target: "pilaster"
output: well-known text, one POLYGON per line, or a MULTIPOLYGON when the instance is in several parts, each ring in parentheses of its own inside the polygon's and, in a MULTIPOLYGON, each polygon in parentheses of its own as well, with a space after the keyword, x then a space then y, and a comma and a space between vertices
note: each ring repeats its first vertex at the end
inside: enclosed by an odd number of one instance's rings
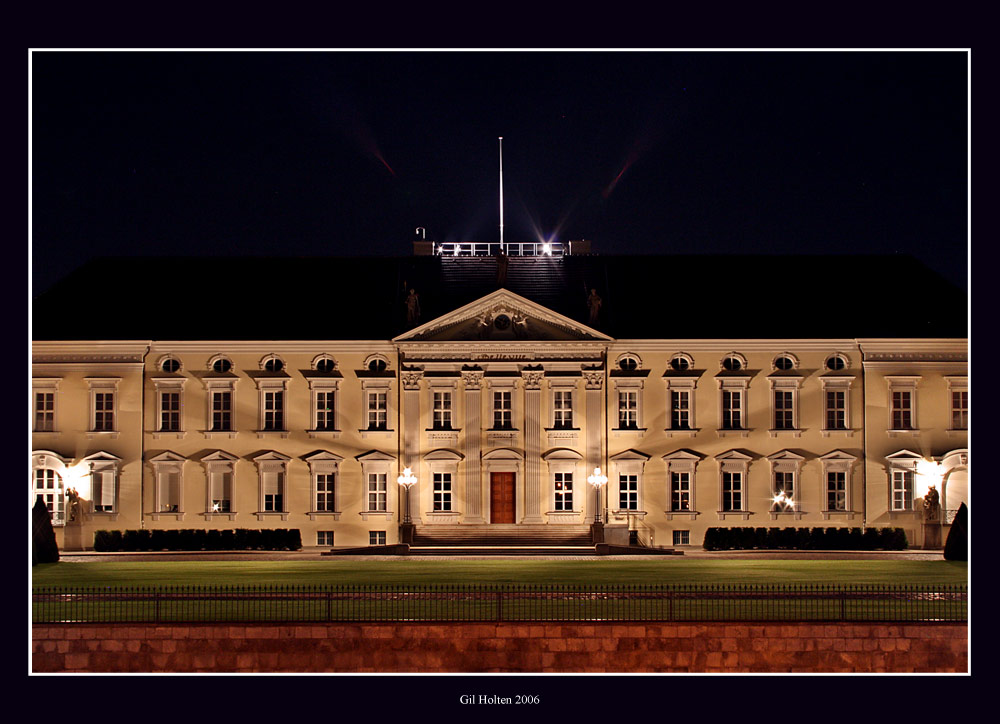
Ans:
POLYGON ((522 370, 522 377, 524 384, 524 437, 525 459, 524 501, 525 505, 522 523, 528 524, 545 523, 541 510, 542 487, 541 480, 541 385, 545 373, 540 369, 535 370, 522 370))
POLYGON ((408 489, 409 507, 412 523, 417 524, 423 523, 420 514, 420 490, 423 480, 417 471, 419 458, 420 423, 420 383, 424 373, 420 370, 403 370, 400 374, 401 382, 403 389, 403 417, 402 426, 403 436, 402 467, 409 467, 414 470, 418 481, 408 489))
MULTIPOLYGON (((603 407, 603 389, 605 377, 605 370, 582 370, 586 385, 586 474, 583 479, 592 472, 593 468, 601 467, 605 475, 602 455, 603 407)), ((588 507, 587 516, 592 521, 596 513, 594 496, 588 495, 586 498, 588 507)))
POLYGON ((483 515, 481 471, 482 467, 481 455, 482 451, 481 392, 484 374, 482 370, 462 370, 462 376, 465 393, 465 484, 465 508, 464 523, 479 524, 486 523, 483 515))

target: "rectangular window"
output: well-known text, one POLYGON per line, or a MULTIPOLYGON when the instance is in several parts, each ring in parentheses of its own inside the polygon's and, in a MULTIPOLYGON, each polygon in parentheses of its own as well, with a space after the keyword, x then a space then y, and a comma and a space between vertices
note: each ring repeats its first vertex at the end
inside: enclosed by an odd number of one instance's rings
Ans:
POLYGON ((679 430, 691 429, 690 416, 690 390, 671 390, 671 428, 679 430))
POLYGON ((263 419, 263 430, 272 431, 284 430, 283 404, 284 396, 284 391, 278 390, 274 391, 263 391, 264 412, 263 419))
POLYGON ((774 429, 779 430, 789 430, 794 429, 793 400, 793 392, 790 390, 774 390, 774 429))
POLYGON ((847 430, 846 405, 847 401, 846 396, 846 391, 842 390, 827 390, 826 395, 826 429, 831 430, 847 430))
POLYGON ((627 390, 623 391, 619 391, 619 428, 624 429, 638 429, 638 424, 637 414, 638 410, 638 391, 634 390, 627 390))
POLYGON ((212 472, 210 475, 212 506, 211 512, 228 513, 232 512, 231 500, 232 500, 232 472, 212 472))
POLYGON ((686 530, 674 530, 672 533, 673 545, 690 545, 690 531, 686 530))
POLYGON ((634 474, 621 474, 619 477, 619 510, 638 510, 638 475, 634 474))
POLYGON ((335 397, 336 393, 333 391, 317 391, 315 394, 315 430, 320 431, 329 431, 336 430, 335 411, 335 397))
POLYGON ((913 489, 914 475, 913 471, 907 470, 894 470, 892 473, 892 510, 897 511, 913 510, 913 489))
POLYGON ((374 546, 382 546, 386 545, 386 531, 369 531, 369 545, 374 546))
POLYGON ((959 430, 964 430, 968 429, 968 390, 952 390, 952 429, 959 430))
POLYGON ((99 392, 94 394, 94 431, 114 431, 114 392, 99 392))
POLYGON ((892 393, 892 430, 907 430, 912 429, 912 395, 911 391, 905 390, 894 390, 892 393))
POLYGON ((106 470, 92 472, 92 481, 93 511, 100 512, 110 513, 114 512, 115 490, 115 485, 116 473, 113 471, 106 470))
POLYGON ((671 472, 671 511, 690 511, 690 472, 671 472))
POLYGON ((159 472, 157 510, 160 512, 171 513, 175 513, 179 511, 180 498, 180 480, 181 476, 180 472, 173 470, 168 470, 159 472))
POLYGON ((180 430, 180 392, 160 392, 160 432, 176 432, 180 430))
POLYGON ((722 507, 723 511, 742 511, 742 482, 743 476, 742 472, 723 472, 722 507))
POLYGON ((376 392, 370 391, 367 395, 367 402, 368 430, 378 431, 379 430, 387 430, 387 393, 383 391, 376 392))
POLYGON ((55 396, 55 392, 37 392, 35 395, 35 412, 34 431, 39 432, 50 432, 54 431, 54 416, 55 396))
POLYGON ((846 473, 831 471, 827 473, 827 510, 832 511, 846 511, 846 473))
POLYGON ((452 482, 450 473, 436 473, 433 474, 433 510, 440 512, 449 512, 452 508, 452 482))
POLYGON ((512 393, 509 391, 494 391, 493 396, 493 429, 512 429, 512 393))
POLYGON ((789 471, 774 471, 773 496, 778 499, 772 499, 771 511, 776 512, 789 511, 793 510, 794 488, 794 473, 789 471))
POLYGON ((564 390, 556 390, 553 394, 554 422, 553 427, 559 429, 568 429, 573 427, 572 392, 564 390))
POLYGON ((316 474, 316 490, 315 511, 320 512, 336 512, 335 503, 335 490, 336 478, 335 474, 316 474))
POLYGON ((317 531, 317 546, 334 546, 334 531, 330 530, 325 530, 323 531, 317 531))
POLYGON ((573 473, 554 473, 554 511, 573 511, 573 473))
POLYGON ((435 391, 433 394, 433 421, 432 425, 434 430, 452 430, 452 396, 450 392, 444 391, 439 392, 435 391))
POLYGON ((284 512, 283 500, 284 482, 285 474, 280 472, 262 472, 262 478, 264 505, 263 510, 266 512, 284 512))
POLYGON ((743 395, 742 390, 722 390, 722 429, 727 430, 739 430, 743 429, 743 416, 742 412, 743 404, 743 395))
POLYGON ((367 498, 368 502, 368 511, 375 512, 387 512, 387 473, 368 473, 368 480, 367 498))
POLYGON ((212 391, 212 431, 232 431, 232 391, 212 391))

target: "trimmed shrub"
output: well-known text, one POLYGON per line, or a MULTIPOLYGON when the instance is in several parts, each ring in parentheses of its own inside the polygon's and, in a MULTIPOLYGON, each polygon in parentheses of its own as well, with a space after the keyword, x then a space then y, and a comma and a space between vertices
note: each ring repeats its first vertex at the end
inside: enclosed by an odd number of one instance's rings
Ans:
POLYGON ((944 546, 944 560, 961 561, 968 561, 968 510, 966 504, 962 503, 956 514, 944 546))
POLYGON ((32 511, 32 566, 41 563, 54 563, 59 561, 59 552, 57 542, 51 520, 51 515, 41 495, 37 495, 32 511))
POLYGON ((863 549, 863 538, 861 528, 854 527, 849 529, 847 535, 847 542, 846 549, 855 551, 863 549))
POLYGON ((752 550, 755 546, 755 529, 751 527, 740 527, 735 529, 733 548, 744 550, 752 550))
POLYGON ((797 540, 797 530, 793 527, 784 527, 779 529, 777 535, 779 548, 784 549, 792 549, 796 548, 797 540))
POLYGON ((768 549, 777 549, 781 548, 780 538, 781 536, 780 531, 783 529, 772 527, 766 529, 766 532, 763 539, 764 541, 764 547, 768 549))
MULTIPOLYGON (((266 529, 262 530, 242 529, 174 529, 158 530, 140 529, 136 530, 97 530, 94 535, 94 550, 98 552, 162 550, 182 551, 253 550, 300 550, 302 546, 300 529, 266 529)), ((710 537, 707 532, 706 540, 710 537)))
POLYGON ((205 546, 206 550, 214 551, 221 550, 221 531, 213 529, 207 531, 205 546))
POLYGON ((825 550, 827 545, 826 538, 826 529, 818 527, 812 527, 809 533, 808 549, 813 550, 825 550))
POLYGON ((833 527, 825 529, 824 550, 848 550, 848 529, 840 527, 833 527))

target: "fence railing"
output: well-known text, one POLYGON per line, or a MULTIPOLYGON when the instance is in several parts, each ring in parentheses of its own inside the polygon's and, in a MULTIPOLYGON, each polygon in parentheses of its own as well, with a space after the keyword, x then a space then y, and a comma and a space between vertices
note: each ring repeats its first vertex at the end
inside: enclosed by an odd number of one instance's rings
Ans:
POLYGON ((495 256, 502 250, 509 256, 561 256, 569 254, 569 245, 562 242, 553 242, 506 242, 502 245, 498 242, 455 242, 433 243, 432 250, 435 255, 446 256, 495 256))
POLYGON ((33 589, 33 623, 300 622, 478 622, 601 621, 624 622, 653 621, 740 621, 963 622, 967 620, 967 588, 963 585, 915 586, 869 585, 839 586, 815 585, 764 585, 718 586, 688 585, 536 586, 441 585, 432 586, 205 586, 72 588, 56 587, 33 589))

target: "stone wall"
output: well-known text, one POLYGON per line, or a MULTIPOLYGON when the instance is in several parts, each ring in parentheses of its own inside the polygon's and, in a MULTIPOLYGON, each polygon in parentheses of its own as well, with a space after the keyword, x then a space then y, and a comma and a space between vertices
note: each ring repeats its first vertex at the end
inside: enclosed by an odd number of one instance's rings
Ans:
POLYGON ((270 625, 34 625, 32 671, 37 672, 660 672, 967 672, 968 632, 965 624, 778 624, 774 625, 650 623, 636 624, 447 624, 388 623, 380 624, 270 625))

